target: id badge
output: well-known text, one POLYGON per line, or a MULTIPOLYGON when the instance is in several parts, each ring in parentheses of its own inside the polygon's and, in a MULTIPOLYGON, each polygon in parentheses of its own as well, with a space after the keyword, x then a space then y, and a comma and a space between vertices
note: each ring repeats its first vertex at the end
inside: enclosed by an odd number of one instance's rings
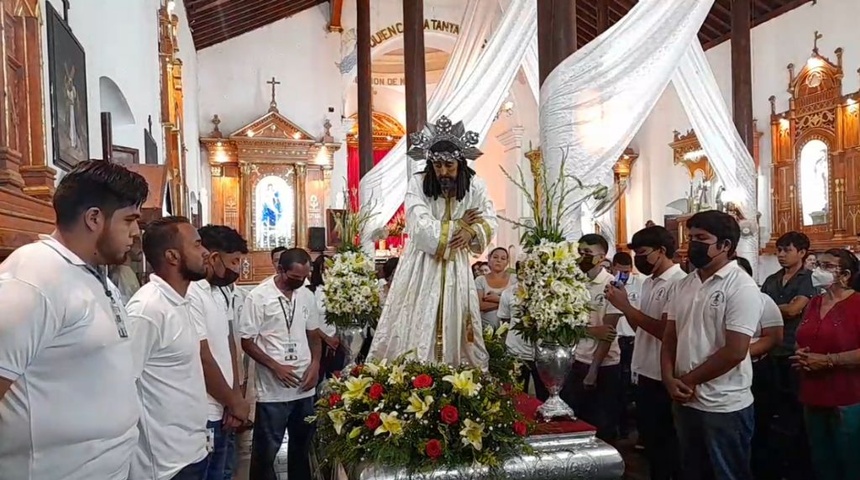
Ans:
POLYGON ((208 428, 206 435, 206 450, 208 454, 214 452, 214 447, 215 435, 214 428, 208 428))
POLYGON ((285 361, 293 361, 298 360, 298 346, 297 342, 288 341, 285 345, 285 361))
POLYGON ((120 338, 128 338, 128 333, 126 325, 125 318, 126 313, 123 307, 117 304, 117 303, 112 297, 110 301, 113 315, 114 315, 117 328, 120 338))

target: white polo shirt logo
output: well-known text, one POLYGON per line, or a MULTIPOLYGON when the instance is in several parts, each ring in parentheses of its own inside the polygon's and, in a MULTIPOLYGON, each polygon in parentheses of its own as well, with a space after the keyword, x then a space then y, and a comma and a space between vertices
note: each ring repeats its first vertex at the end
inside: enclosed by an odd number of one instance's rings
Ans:
POLYGON ((666 289, 665 287, 661 287, 660 289, 655 292, 653 299, 656 301, 663 301, 666 296, 666 289))
POLYGON ((713 308, 717 308, 721 306, 725 303, 725 296, 724 292, 720 291, 716 291, 711 294, 709 298, 709 305, 713 308))
POLYGON ((606 303, 606 299, 605 294, 601 293, 597 294, 594 298, 593 304, 597 307, 604 307, 606 303))

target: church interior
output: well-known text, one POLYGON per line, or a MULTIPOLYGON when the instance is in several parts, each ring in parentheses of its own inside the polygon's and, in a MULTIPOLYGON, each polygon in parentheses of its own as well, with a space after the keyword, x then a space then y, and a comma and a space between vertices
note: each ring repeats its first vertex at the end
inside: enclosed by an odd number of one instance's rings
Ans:
MULTIPOLYGON (((449 112, 432 109, 435 93, 452 90, 446 72, 462 43, 457 40, 470 26, 464 12, 473 4, 491 16, 483 48, 511 0, 0 0, 3 34, 3 121, 0 125, 0 260, 55 228, 51 198, 60 179, 79 162, 92 158, 121 164, 145 177, 151 192, 142 210, 141 226, 167 215, 187 216, 196 227, 212 224, 234 227, 248 241, 249 253, 243 256, 238 284, 250 289, 276 273, 270 253, 274 247, 302 247, 316 255, 332 251, 341 242, 335 231, 336 215, 367 200, 364 177, 404 156, 407 134, 449 112), (414 4, 408 14, 424 23, 419 39, 404 26, 409 2, 414 4)), ((810 237, 812 253, 837 248, 860 251, 860 0, 715 0, 697 35, 723 99, 754 162, 754 202, 745 213, 734 212, 744 236, 755 240, 754 270, 758 283, 779 269, 776 240, 785 233, 798 230, 810 237)), ((603 234, 611 242, 608 256, 627 249, 633 233, 652 223, 665 226, 677 239, 681 259, 686 253, 685 221, 697 212, 716 209, 731 213, 742 194, 726 186, 690 120, 675 85, 670 82, 612 167, 598 178, 609 194, 584 209, 578 231, 603 234)), ((542 83, 561 61, 600 38, 635 7, 637 0, 571 0, 552 15, 537 4, 537 70, 511 65, 512 82, 496 103, 479 147, 484 155, 470 165, 484 181, 498 216, 524 222, 530 214, 526 197, 504 174, 520 171, 529 186, 542 172, 542 83)), ((381 192, 398 192, 397 205, 385 209, 378 228, 366 239, 378 265, 400 255, 409 241, 402 202, 408 178, 403 176, 401 185, 381 192)), ((518 227, 502 220, 488 249, 508 248, 511 268, 522 249, 518 227)), ((145 261, 133 263, 141 282, 146 280, 145 261)), ((613 132, 596 130, 594 141, 613 132)), ((471 260, 487 261, 487 251, 471 260)))

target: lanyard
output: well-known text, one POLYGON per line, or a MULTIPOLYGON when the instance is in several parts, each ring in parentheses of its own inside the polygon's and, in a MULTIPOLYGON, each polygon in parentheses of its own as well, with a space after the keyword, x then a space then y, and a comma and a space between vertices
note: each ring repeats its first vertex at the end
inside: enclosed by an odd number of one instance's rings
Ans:
MULTIPOLYGON (((129 336, 121 311, 121 307, 117 302, 112 292, 109 287, 105 276, 93 267, 89 265, 83 265, 83 268, 97 279, 104 289, 104 293, 109 300, 117 328, 120 338, 126 338, 129 336)), ((53 250, 70 265, 74 265, 52 245, 47 242, 42 242, 47 246, 53 250)))
POLYGON ((288 300, 287 301, 284 297, 280 296, 278 298, 281 309, 284 316, 286 325, 288 332, 288 336, 291 336, 291 329, 293 322, 295 310, 296 302, 294 298, 292 301, 288 300), (290 314, 288 316, 284 303, 289 302, 291 306, 290 314))
POLYGON ((232 310, 233 306, 233 301, 232 292, 229 293, 231 294, 229 297, 227 292, 225 292, 225 287, 218 287, 219 290, 223 297, 224 297, 225 303, 227 305, 228 313, 232 310))

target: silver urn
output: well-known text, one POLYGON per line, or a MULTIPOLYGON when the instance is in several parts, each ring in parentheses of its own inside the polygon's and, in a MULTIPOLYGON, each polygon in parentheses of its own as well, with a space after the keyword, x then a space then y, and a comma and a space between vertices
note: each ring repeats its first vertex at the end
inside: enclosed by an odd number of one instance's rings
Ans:
POLYGON ((575 419, 574 411, 559 395, 570 373, 574 360, 575 346, 565 346, 550 342, 538 342, 535 346, 535 363, 537 371, 541 380, 549 392, 549 398, 538 408, 537 412, 545 422, 554 418, 567 417, 575 419))
POLYGON ((359 322, 354 322, 347 326, 338 326, 336 330, 344 355, 344 370, 347 371, 354 365, 357 357, 367 336, 367 327, 359 322))

